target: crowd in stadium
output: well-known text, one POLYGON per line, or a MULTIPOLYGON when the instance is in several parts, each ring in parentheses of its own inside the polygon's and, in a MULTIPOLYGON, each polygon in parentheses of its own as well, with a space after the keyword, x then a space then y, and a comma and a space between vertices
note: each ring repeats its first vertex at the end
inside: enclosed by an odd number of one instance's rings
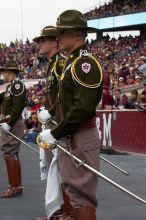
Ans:
MULTIPOLYGON (((134 36, 122 37, 120 35, 118 39, 112 38, 111 39, 108 35, 103 37, 100 41, 93 41, 88 45, 91 51, 97 58, 101 63, 104 75, 104 85, 110 88, 108 89, 119 88, 122 90, 128 88, 141 84, 143 80, 143 73, 139 69, 143 62, 139 57, 145 56, 146 48, 146 41, 140 36, 132 37, 134 36)), ((47 62, 47 59, 39 55, 37 48, 35 44, 31 43, 27 40, 25 44, 22 45, 22 43, 17 41, 15 43, 11 42, 12 43, 8 46, 0 44, 0 65, 4 64, 6 60, 11 59, 17 60, 19 64, 22 71, 23 77, 27 79, 31 78, 33 79, 35 78, 40 79, 45 77, 45 70, 47 62)), ((36 92, 38 93, 34 92, 35 95, 39 95, 39 91, 36 92)), ((31 94, 33 96, 33 90, 31 94)))
MULTIPOLYGON (((115 88, 117 86, 121 87, 138 83, 143 79, 138 69, 141 64, 140 56, 145 56, 146 45, 146 41, 140 36, 132 37, 134 36, 122 37, 120 35, 118 39, 112 38, 111 39, 108 35, 103 37, 100 41, 93 41, 88 45, 91 51, 97 58, 100 62, 102 66, 105 77, 105 85, 110 86, 112 80, 115 84, 115 88)), ((13 42, 8 46, 0 44, 0 67, 4 64, 6 60, 12 59, 18 62, 22 71, 24 78, 44 78, 45 74, 45 68, 47 63, 47 59, 39 55, 38 51, 35 44, 30 43, 28 39, 25 44, 22 45, 21 42, 17 42, 13 43, 13 42)))
MULTIPOLYGON (((138 102, 142 102, 146 103, 146 80, 143 78, 146 77, 146 71, 144 74, 140 69, 141 65, 146 65, 146 41, 140 36, 132 37, 134 36, 122 37, 120 35, 118 39, 112 38, 110 39, 108 35, 103 37, 100 41, 92 41, 88 46, 93 54, 97 57, 102 66, 104 77, 104 82, 103 95, 102 100, 99 106, 100 109, 112 109, 110 108, 121 109, 125 108, 128 109, 132 109, 136 108, 135 104, 138 102), (124 92, 128 89, 129 92, 124 92)), ((19 64, 22 71, 21 76, 26 79, 34 78, 41 79, 45 77, 45 71, 47 62, 46 58, 40 56, 37 49, 36 45, 34 43, 30 43, 28 39, 24 45, 16 40, 16 43, 11 42, 9 46, 3 45, 5 44, 0 44, 0 65, 4 64, 6 60, 11 59, 17 60, 19 64)), ((37 119, 37 110, 45 104, 45 97, 46 93, 45 82, 41 81, 38 84, 33 86, 27 90, 27 96, 26 107, 23 116, 26 122, 26 140, 29 141, 29 138, 35 142, 36 135, 40 129, 40 124, 37 119)))
POLYGON ((35 44, 33 43, 29 43, 31 42, 27 39, 24 45, 21 41, 16 40, 15 42, 11 42, 9 46, 6 45, 1 43, 0 46, 0 66, 1 66, 6 62, 4 61, 12 59, 17 61, 18 62, 24 78, 33 79, 40 78, 44 78, 45 71, 45 67, 47 63, 47 62, 46 58, 43 57, 38 54, 38 50, 35 44))
POLYGON ((117 39, 114 38, 110 39, 108 35, 101 39, 101 41, 94 41, 89 45, 91 52, 95 55, 102 65, 103 70, 105 77, 105 84, 110 87, 110 85, 111 79, 115 85, 115 87, 119 87, 128 86, 138 83, 142 80, 142 77, 138 68, 141 66, 141 62, 140 57, 145 55, 146 45, 146 41, 140 36, 132 37, 134 36, 125 37, 121 37, 121 36, 117 39))
POLYGON ((25 137, 24 137, 26 141, 34 142, 35 144, 36 140, 36 137, 39 131, 41 131, 41 125, 38 120, 37 115, 37 113, 38 109, 45 105, 45 101, 46 91, 45 82, 41 81, 39 81, 39 83, 35 85, 34 85, 27 90, 27 97, 24 111, 23 112, 23 117, 25 121, 26 130, 25 131, 25 137))
POLYGON ((104 5, 97 7, 96 7, 92 10, 89 11, 85 13, 85 15, 87 19, 91 19, 107 17, 113 16, 126 14, 133 13, 141 12, 146 10, 146 0, 125 0, 121 1, 117 0, 113 0, 108 3, 105 3, 104 5))
MULTIPOLYGON (((121 37, 121 36, 117 39, 114 38, 110 39, 108 35, 103 37, 101 41, 94 41, 90 44, 90 48, 93 54, 95 55, 102 65, 104 76, 104 81, 105 89, 103 96, 102 109, 107 108, 106 106, 110 105, 109 107, 113 106, 118 107, 116 103, 113 101, 113 97, 110 96, 110 91, 116 88, 117 89, 114 94, 119 99, 121 93, 127 89, 131 91, 130 101, 132 98, 134 93, 136 97, 135 102, 146 102, 146 101, 141 92, 138 95, 138 91, 134 89, 139 85, 145 84, 145 80, 142 80, 146 77, 146 73, 142 73, 139 68, 146 63, 145 57, 146 47, 146 42, 141 36, 131 37, 133 36, 125 37, 121 37)), ((124 100, 117 104, 127 108, 135 108, 133 104, 131 106, 127 96, 125 94, 122 99, 124 100)), ((144 89, 145 91, 145 85, 143 85, 144 89)))

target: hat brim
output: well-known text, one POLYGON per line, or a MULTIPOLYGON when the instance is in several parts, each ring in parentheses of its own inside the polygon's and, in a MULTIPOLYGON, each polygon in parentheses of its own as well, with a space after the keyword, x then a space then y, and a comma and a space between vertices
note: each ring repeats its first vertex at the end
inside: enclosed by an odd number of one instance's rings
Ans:
POLYGON ((43 35, 33 38, 34 43, 35 42, 39 41, 39 40, 44 38, 48 36, 45 35, 43 35))
POLYGON ((49 38, 47 39, 54 37, 54 38, 58 36, 56 35, 52 35, 54 34, 50 35, 52 34, 48 35, 43 35, 33 38, 34 43, 35 42, 38 42, 39 40, 45 38, 49 38))
POLYGON ((99 29, 91 27, 80 26, 76 27, 78 26, 58 26, 56 27, 58 31, 64 30, 67 29, 81 29, 87 31, 89 33, 98 32, 99 30, 99 29))
POLYGON ((19 70, 14 68, 0 68, 0 70, 1 72, 11 70, 9 71, 21 72, 23 72, 19 70))

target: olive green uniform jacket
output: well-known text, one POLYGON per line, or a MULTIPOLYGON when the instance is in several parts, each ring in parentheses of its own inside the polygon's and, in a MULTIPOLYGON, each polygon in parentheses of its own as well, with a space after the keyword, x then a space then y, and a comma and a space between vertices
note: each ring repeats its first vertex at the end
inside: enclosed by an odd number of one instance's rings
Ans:
POLYGON ((56 108, 56 119, 59 124, 55 128, 51 130, 52 135, 57 139, 59 139, 67 135, 71 135, 74 132, 87 121, 92 118, 96 115, 96 108, 101 99, 102 95, 102 89, 103 79, 101 67, 99 63, 87 50, 86 45, 83 45, 72 52, 72 53, 68 58, 66 62, 64 70, 61 76, 61 79, 59 87, 59 92, 57 97, 56 108))
POLYGON ((9 115, 10 116, 7 122, 11 127, 13 127, 18 119, 20 118, 25 105, 26 94, 26 90, 24 85, 22 81, 17 78, 16 79, 11 81, 8 85, 5 92, 1 93, 0 96, 0 103, 2 106, 2 114, 4 117, 9 115))
POLYGON ((49 61, 47 67, 47 74, 46 78, 47 84, 47 90, 45 104, 46 109, 48 109, 50 114, 53 116, 55 115, 55 107, 54 105, 56 101, 56 97, 58 92, 58 85, 62 71, 65 60, 65 59, 60 53, 56 53, 58 54, 53 55, 51 59, 49 61))

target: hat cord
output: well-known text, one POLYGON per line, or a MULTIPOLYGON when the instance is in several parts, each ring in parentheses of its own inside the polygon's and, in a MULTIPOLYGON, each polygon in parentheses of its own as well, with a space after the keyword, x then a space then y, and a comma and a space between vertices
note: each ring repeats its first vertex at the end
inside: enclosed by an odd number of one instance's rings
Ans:
POLYGON ((80 52, 80 53, 79 57, 84 56, 89 56, 93 55, 86 50, 81 49, 80 52))

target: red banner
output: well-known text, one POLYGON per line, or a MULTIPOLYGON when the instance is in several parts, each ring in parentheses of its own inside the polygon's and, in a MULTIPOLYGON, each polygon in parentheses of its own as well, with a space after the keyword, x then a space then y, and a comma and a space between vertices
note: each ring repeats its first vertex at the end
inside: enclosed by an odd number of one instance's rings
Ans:
POLYGON ((116 110, 118 111, 97 111, 97 119, 96 121, 99 132, 100 137, 103 146, 111 147, 114 149, 125 150, 133 152, 144 153, 146 153, 146 112, 139 112, 135 110, 133 112, 132 110, 126 111, 120 111, 116 110))

